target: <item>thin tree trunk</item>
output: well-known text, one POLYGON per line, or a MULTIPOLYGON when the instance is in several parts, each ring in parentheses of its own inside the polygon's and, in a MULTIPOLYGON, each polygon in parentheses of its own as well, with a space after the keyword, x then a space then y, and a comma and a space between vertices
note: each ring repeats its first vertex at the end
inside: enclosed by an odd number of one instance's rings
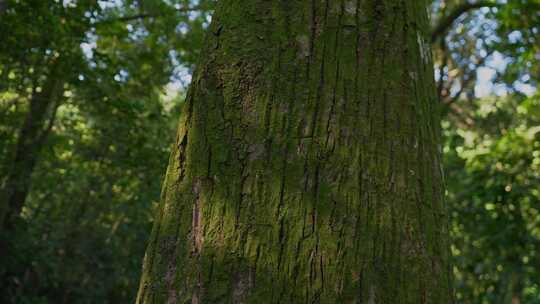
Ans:
POLYGON ((299 1, 223 0, 218 3, 202 57, 187 98, 163 188, 161 202, 145 258, 137 303, 434 303, 441 304, 452 303, 446 207, 443 202, 442 178, 439 154, 439 117, 429 42, 427 1, 415 0, 299 1))

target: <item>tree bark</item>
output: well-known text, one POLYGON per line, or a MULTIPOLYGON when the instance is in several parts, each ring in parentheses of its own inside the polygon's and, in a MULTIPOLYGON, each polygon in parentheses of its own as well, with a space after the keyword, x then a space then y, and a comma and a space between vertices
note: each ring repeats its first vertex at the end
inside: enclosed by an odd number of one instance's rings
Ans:
POLYGON ((427 1, 409 0, 305 1, 223 0, 218 2, 200 62, 188 94, 163 187, 162 197, 145 258, 137 303, 453 303, 452 295, 446 208, 443 201, 442 172, 439 154, 439 117, 430 48, 427 1))

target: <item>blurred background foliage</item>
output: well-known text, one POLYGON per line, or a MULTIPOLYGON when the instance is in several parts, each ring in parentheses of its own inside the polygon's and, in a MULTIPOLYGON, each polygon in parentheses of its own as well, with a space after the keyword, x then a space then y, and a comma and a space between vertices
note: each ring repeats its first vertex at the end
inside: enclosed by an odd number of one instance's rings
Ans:
MULTIPOLYGON (((133 301, 138 285, 140 267, 152 219, 182 103, 212 11, 212 0, 0 0, 0 247, 0 303, 128 303, 133 301)), ((534 0, 479 1, 435 0, 432 6, 433 35, 432 41, 439 98, 442 105, 447 197, 451 210, 456 297, 459 303, 485 303, 526 304, 540 303, 540 95, 536 89, 540 76, 540 1, 534 0)))

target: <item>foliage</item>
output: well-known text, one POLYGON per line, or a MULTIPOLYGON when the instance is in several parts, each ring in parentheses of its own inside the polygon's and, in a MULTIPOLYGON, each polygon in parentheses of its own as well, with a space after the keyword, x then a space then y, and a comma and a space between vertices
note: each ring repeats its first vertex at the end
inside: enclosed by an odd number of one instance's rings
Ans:
POLYGON ((22 276, 16 276, 11 283, 10 298, 13 303, 35 303, 40 299, 46 299, 47 303, 77 303, 128 302, 133 298, 151 220, 151 204, 159 198, 160 183, 167 161, 173 126, 170 122, 176 110, 167 110, 155 103, 148 102, 140 108, 127 112, 103 113, 99 116, 86 114, 71 104, 61 107, 57 123, 47 145, 42 153, 40 164, 34 173, 33 189, 23 213, 24 225, 18 234, 10 236, 15 240, 17 254, 4 264, 11 273, 23 272, 22 276))
POLYGON ((455 257, 458 298, 462 303, 510 303, 514 297, 520 299, 522 303, 540 303, 540 254, 537 250, 540 246, 540 154, 540 95, 529 98, 510 97, 478 100, 476 106, 470 110, 470 120, 468 125, 446 122, 445 127, 446 142, 445 151, 449 198, 452 209, 452 230, 454 238, 453 253, 455 257))
POLYGON ((474 9, 467 10, 449 26, 445 35, 437 37, 433 45, 435 56, 436 77, 440 80, 439 85, 439 95, 442 102, 447 106, 446 111, 451 115, 455 116, 459 110, 455 108, 458 101, 462 102, 466 101, 473 102, 479 95, 483 96, 487 92, 481 92, 478 87, 479 74, 486 71, 492 74, 487 81, 492 82, 494 92, 498 94, 504 91, 510 93, 528 91, 537 84, 539 67, 538 62, 540 39, 540 3, 536 0, 484 1, 436 0, 433 7, 435 24, 440 23, 455 11, 464 6, 473 7, 470 3, 485 3, 474 9))
POLYGON ((141 262, 150 228, 152 203, 159 199, 161 177, 164 173, 178 115, 182 91, 172 94, 166 85, 192 70, 211 2, 201 0, 195 10, 188 1, 25 1, 9 1, 0 19, 0 161, 1 179, 9 168, 20 133, 21 124, 28 114, 30 100, 53 80, 63 86, 62 95, 47 115, 51 125, 39 154, 39 161, 32 174, 32 187, 16 229, 5 232, 2 237, 11 247, 9 256, 3 257, 0 266, 2 291, 0 303, 131 303, 137 288, 141 262), (53 74, 52 69, 59 61, 61 73, 53 74))

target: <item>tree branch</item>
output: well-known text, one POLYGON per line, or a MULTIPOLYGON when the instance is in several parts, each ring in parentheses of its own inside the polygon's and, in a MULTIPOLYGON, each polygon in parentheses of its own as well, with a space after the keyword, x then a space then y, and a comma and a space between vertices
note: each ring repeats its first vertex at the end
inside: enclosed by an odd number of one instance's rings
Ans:
POLYGON ((444 17, 440 20, 438 25, 434 28, 431 34, 431 42, 433 43, 444 35, 456 20, 466 13, 472 10, 481 8, 486 7, 499 7, 502 5, 489 1, 479 1, 475 3, 464 3, 455 8, 448 16, 444 17))
POLYGON ((142 13, 143 14, 140 14, 129 16, 120 17, 108 20, 102 21, 101 23, 123 22, 127 22, 135 20, 144 19, 159 16, 159 15, 146 14, 142 13))
MULTIPOLYGON (((144 19, 149 18, 153 18, 163 16, 163 14, 140 13, 135 15, 113 18, 100 21, 94 25, 99 26, 116 22, 127 22, 131 21, 144 19)), ((180 8, 175 11, 178 11, 176 12, 183 13, 202 10, 204 8, 203 7, 199 5, 197 6, 180 8)))

